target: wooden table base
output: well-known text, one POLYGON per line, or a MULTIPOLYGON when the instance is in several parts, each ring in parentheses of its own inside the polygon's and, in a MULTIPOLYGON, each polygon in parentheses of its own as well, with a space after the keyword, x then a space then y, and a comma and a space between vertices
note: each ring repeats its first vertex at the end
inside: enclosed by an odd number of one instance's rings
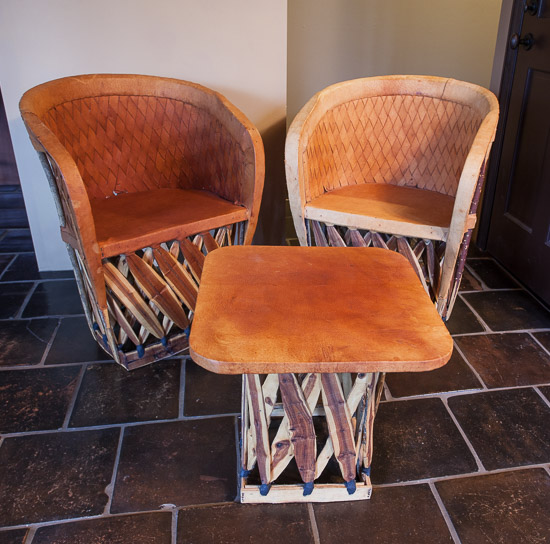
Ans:
POLYGON ((267 375, 243 374, 241 449, 240 500, 244 503, 327 502, 370 499, 372 490, 370 475, 373 447, 373 423, 383 386, 385 374, 377 372, 352 375, 348 373, 271 374, 267 375), (316 483, 334 455, 338 465, 342 483, 316 483), (294 457, 303 484, 277 484, 277 479, 284 480, 285 470, 294 457), (251 473, 256 467, 260 483, 251 484, 251 473))

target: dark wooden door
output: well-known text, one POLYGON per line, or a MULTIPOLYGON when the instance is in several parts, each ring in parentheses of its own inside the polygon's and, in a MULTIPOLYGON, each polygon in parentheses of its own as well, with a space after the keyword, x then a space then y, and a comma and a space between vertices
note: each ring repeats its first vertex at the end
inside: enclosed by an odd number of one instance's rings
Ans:
POLYGON ((528 1, 521 2, 521 11, 527 7, 515 29, 512 24, 510 32, 509 54, 515 61, 507 111, 502 123, 503 131, 500 161, 494 161, 498 166, 495 195, 490 224, 488 242, 488 250, 541 299, 550 304, 550 0, 528 1))

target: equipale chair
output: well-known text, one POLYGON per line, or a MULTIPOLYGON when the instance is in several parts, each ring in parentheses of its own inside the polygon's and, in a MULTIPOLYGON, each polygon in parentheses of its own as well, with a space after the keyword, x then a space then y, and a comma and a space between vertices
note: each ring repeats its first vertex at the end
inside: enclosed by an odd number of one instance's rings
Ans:
POLYGON ((20 103, 22 117, 48 177, 60 217, 62 238, 67 244, 84 308, 92 333, 103 349, 119 363, 130 369, 173 355, 187 348, 190 323, 194 311, 203 262, 206 254, 219 246, 251 243, 256 226, 264 180, 264 154, 260 135, 250 121, 220 94, 194 83, 165 78, 135 75, 86 75, 60 79, 37 86, 25 93, 20 103))
POLYGON ((388 76, 358 79, 335 84, 317 93, 296 116, 288 132, 285 153, 289 198, 295 226, 301 245, 364 246, 372 245, 397 250, 408 258, 444 320, 449 317, 458 291, 484 177, 485 167, 498 122, 498 104, 494 94, 479 86, 451 79, 422 76, 388 76))

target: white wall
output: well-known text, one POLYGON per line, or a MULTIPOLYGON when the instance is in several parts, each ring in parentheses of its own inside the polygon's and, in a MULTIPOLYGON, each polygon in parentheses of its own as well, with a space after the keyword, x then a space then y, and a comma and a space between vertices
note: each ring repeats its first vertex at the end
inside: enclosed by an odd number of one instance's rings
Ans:
POLYGON ((173 77, 190 80, 218 90, 243 111, 262 132, 268 132, 286 116, 286 33, 287 17, 285 0, 97 0, 89 3, 77 0, 0 0, 0 81, 38 261, 41 270, 55 270, 70 267, 65 248, 60 239, 57 217, 45 177, 29 141, 18 111, 18 102, 23 92, 34 85, 62 76, 86 73, 139 73, 173 77))
POLYGON ((390 74, 437 75, 465 80, 489 87, 500 11, 502 0, 393 0, 389 1, 371 0, 290 0, 288 10, 288 116, 289 122, 313 94, 330 84, 352 78, 390 74))

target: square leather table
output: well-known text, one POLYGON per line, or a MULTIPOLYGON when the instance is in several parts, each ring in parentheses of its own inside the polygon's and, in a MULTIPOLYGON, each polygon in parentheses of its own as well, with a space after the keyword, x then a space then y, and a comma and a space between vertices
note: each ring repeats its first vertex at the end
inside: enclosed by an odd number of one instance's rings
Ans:
POLYGON ((450 335, 410 264, 398 253, 378 248, 290 247, 234 246, 212 251, 206 259, 190 338, 190 353, 196 363, 216 373, 243 374, 241 502, 277 502, 355 500, 370 497, 370 466, 372 458, 372 428, 385 372, 419 371, 436 369, 449 361, 453 345, 450 335), (274 483, 294 457, 303 483, 279 485, 274 483), (315 483, 334 454, 341 473, 341 482, 315 483), (326 417, 327 436, 315 435, 314 417, 326 417), (255 470, 261 483, 249 484, 255 470))

